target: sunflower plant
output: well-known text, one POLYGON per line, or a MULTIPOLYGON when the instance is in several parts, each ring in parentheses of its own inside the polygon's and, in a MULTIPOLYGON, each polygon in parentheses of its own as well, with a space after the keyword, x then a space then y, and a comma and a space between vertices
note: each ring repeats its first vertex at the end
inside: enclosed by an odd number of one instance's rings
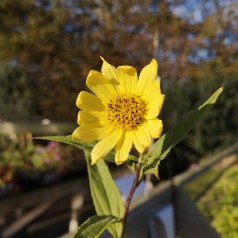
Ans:
POLYGON ((77 120, 78 126, 71 135, 65 136, 50 136, 42 138, 72 145, 84 150, 87 164, 91 193, 97 215, 89 218, 80 226, 74 236, 76 238, 92 238, 99 237, 106 229, 110 232, 112 237, 119 238, 125 237, 125 229, 131 200, 136 189, 146 174, 150 173, 158 177, 158 172, 160 161, 163 160, 170 151, 197 122, 201 120, 204 115, 215 103, 223 90, 221 86, 209 99, 196 110, 192 112, 180 122, 170 131, 162 135, 163 123, 158 117, 164 103, 165 95, 161 92, 160 81, 157 75, 158 67, 157 61, 154 59, 146 66, 142 70, 138 76, 136 69, 131 66, 120 66, 116 68, 112 65, 102 58, 103 62, 101 72, 91 70, 87 77, 86 84, 92 93, 84 91, 80 92, 76 101, 76 105, 80 109, 77 120), (119 191, 104 160, 120 165, 124 164, 129 167, 134 174, 134 180, 125 203, 124 204, 119 191), (132 148, 136 149, 138 156, 130 154, 132 148), (152 145, 153 139, 157 140, 152 145))

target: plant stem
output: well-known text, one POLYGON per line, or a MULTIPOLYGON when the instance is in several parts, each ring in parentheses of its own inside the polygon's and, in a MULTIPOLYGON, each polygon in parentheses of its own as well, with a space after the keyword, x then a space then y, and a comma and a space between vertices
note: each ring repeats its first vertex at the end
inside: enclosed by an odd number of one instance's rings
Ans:
POLYGON ((135 191, 138 186, 140 182, 139 183, 139 179, 141 168, 140 166, 136 168, 135 175, 132 186, 131 188, 125 204, 125 210, 124 214, 123 221, 122 220, 123 226, 121 236, 121 238, 125 238, 125 228, 127 221, 129 210, 130 204, 135 191))

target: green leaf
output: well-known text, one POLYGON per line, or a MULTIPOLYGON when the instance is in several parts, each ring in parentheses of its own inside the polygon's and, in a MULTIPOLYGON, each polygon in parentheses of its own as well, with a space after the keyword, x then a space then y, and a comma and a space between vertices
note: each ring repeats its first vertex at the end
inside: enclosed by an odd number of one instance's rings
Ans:
POLYGON ((165 134, 154 144, 153 148, 145 157, 146 164, 143 165, 142 169, 141 178, 144 174, 148 173, 151 173, 158 177, 158 168, 161 160, 163 160, 177 143, 181 141, 181 140, 192 127, 202 119, 205 114, 209 111, 216 102, 223 90, 223 87, 221 87, 202 105, 196 110, 194 111, 190 114, 176 126, 170 131, 166 134, 165 134))
MULTIPOLYGON (((87 164, 90 186, 92 197, 94 203, 95 209, 98 215, 113 215, 117 217, 123 217, 124 211, 124 207, 120 193, 112 178, 107 166, 103 160, 98 161, 96 165, 91 165, 90 153, 95 143, 86 143, 73 139, 71 135, 66 136, 52 136, 38 137, 34 139, 52 140, 50 141, 60 142, 74 146, 80 149, 84 150, 87 164)), ((120 237, 122 226, 121 222, 113 225, 109 229, 110 233, 115 237, 120 237)), ((114 153, 111 152, 107 157, 110 161, 114 161, 114 153), (109 159, 110 157, 113 159, 109 159)), ((133 156, 132 160, 133 159, 137 158, 133 156)))
MULTIPOLYGON (((71 145, 83 150, 91 151, 94 146, 97 143, 95 142, 88 143, 73 139, 71 134, 66 136, 50 136, 38 137, 34 137, 34 139, 47 140, 64 143, 70 145, 71 145)), ((134 162, 137 162, 138 158, 136 156, 132 155, 129 154, 128 160, 124 163, 127 166, 133 171, 134 171, 134 162)), ((115 158, 115 154, 113 150, 106 155, 104 159, 105 159, 111 162, 115 163, 114 156, 115 158)))
MULTIPOLYGON (((95 165, 91 165, 91 157, 89 152, 85 150, 85 155, 87 164, 90 186, 91 193, 95 209, 98 215, 112 215, 117 217, 122 218, 124 214, 124 207, 121 195, 111 175, 107 166, 103 160, 99 160, 95 165)), ((109 227, 109 230, 113 237, 120 237, 122 227, 122 223, 116 223, 109 227)))
POLYGON ((95 144, 96 143, 88 143, 76 140, 72 138, 72 135, 69 135, 65 136, 51 136, 37 137, 33 138, 35 139, 48 140, 58 142, 60 142, 71 145, 83 150, 92 150, 92 149, 95 144))
POLYGON ((106 215, 97 215, 87 219, 78 229, 75 235, 74 234, 74 238, 96 238, 100 236, 105 230, 107 228, 111 225, 117 222, 121 222, 119 221, 122 220, 114 216, 106 215))

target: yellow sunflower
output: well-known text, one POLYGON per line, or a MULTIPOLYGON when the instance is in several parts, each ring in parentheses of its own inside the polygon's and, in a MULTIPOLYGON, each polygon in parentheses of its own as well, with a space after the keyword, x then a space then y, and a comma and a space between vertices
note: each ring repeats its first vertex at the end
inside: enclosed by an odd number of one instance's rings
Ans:
POLYGON ((162 121, 157 118, 164 101, 165 95, 161 94, 160 83, 157 79, 157 75, 158 65, 156 60, 154 59, 146 66, 142 70, 138 78, 137 72, 135 68, 130 66, 120 66, 116 68, 108 63, 102 57, 103 63, 101 73, 97 71, 91 70, 87 76, 86 85, 94 94, 84 91, 79 93, 76 103, 77 107, 81 110, 78 115, 78 121, 79 127, 73 132, 72 136, 74 139, 86 142, 98 141, 91 152, 92 164, 94 164, 100 159, 104 157, 111 150, 115 147, 115 160, 116 164, 120 164, 128 159, 128 155, 133 145, 134 145, 138 152, 142 153, 150 146, 152 138, 160 138, 163 127, 162 121))

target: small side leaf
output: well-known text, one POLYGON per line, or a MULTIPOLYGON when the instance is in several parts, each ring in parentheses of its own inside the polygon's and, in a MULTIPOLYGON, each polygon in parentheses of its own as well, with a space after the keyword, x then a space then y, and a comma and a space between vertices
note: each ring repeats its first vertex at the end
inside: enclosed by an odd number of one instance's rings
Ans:
POLYGON ((106 228, 110 227, 110 225, 115 223, 120 222, 120 219, 114 216, 107 215, 109 216, 103 215, 97 215, 87 219, 78 229, 76 233, 73 237, 74 238, 97 238, 104 232, 106 228))
MULTIPOLYGON (((124 207, 121 195, 111 175, 107 166, 103 160, 99 160, 95 165, 91 165, 91 159, 90 152, 85 151, 85 155, 87 164, 90 186, 91 193, 95 209, 98 215, 112 215, 117 217, 122 218, 124 213, 124 207)), ((120 237, 122 227, 122 223, 116 223, 109 228, 110 233, 115 237, 120 237)))
POLYGON ((200 121, 203 117, 212 107, 216 102, 223 90, 223 87, 221 87, 203 104, 196 110, 189 115, 170 131, 166 134, 165 134, 154 144, 153 148, 146 156, 146 163, 143 167, 142 173, 141 176, 142 176, 147 173, 151 173, 158 177, 158 168, 161 160, 163 160, 168 154, 175 145, 182 140, 182 139, 191 128, 200 121))

